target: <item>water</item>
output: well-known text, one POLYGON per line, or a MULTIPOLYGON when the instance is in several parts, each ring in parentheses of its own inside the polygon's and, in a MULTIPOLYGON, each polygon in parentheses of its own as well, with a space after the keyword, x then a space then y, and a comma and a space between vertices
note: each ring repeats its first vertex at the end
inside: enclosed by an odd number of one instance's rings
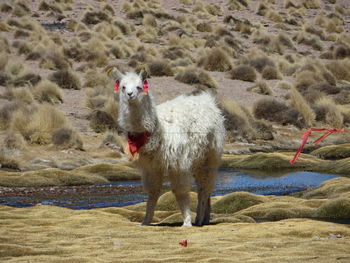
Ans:
MULTIPOLYGON (((330 174, 323 174, 311 172, 302 172, 280 173, 276 175, 265 175, 261 172, 256 173, 241 171, 235 171, 228 169, 221 169, 217 177, 214 195, 224 195, 233 192, 244 191, 256 194, 267 195, 284 195, 302 191, 309 188, 317 187, 320 183, 339 176, 330 174)), ((134 204, 145 201, 148 196, 140 190, 132 193, 108 194, 101 195, 95 194, 82 195, 80 194, 70 194, 38 196, 22 196, 0 197, 0 204, 21 207, 31 206, 40 203, 44 205, 53 205, 75 209, 89 209, 115 206, 119 207, 134 204)), ((137 188, 141 186, 141 181, 127 181, 123 182, 116 182, 100 185, 102 187, 107 187, 119 185, 133 188, 137 188)), ((170 190, 170 183, 164 182, 164 191, 170 190)), ((195 191, 195 184, 192 189, 195 191)))

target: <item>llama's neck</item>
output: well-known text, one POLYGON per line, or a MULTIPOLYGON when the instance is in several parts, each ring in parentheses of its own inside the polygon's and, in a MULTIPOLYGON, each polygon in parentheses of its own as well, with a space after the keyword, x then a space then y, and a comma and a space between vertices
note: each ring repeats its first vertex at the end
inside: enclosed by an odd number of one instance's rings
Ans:
POLYGON ((157 130, 158 124, 158 120, 156 111, 154 103, 151 97, 149 95, 144 97, 142 101, 133 101, 131 102, 121 99, 120 102, 119 116, 118 121, 120 126, 126 131, 132 133, 139 133, 148 132, 152 134, 157 130))

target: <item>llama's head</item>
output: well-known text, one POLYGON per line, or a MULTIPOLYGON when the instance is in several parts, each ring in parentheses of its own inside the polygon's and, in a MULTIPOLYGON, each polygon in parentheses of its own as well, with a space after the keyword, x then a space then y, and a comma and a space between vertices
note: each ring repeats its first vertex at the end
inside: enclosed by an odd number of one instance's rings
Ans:
POLYGON ((138 101, 142 101, 144 97, 148 96, 148 84, 147 80, 143 77, 145 72, 143 70, 138 74, 131 72, 125 73, 121 73, 118 69, 114 68, 111 71, 111 75, 116 79, 115 90, 120 92, 122 99, 131 103, 138 101))

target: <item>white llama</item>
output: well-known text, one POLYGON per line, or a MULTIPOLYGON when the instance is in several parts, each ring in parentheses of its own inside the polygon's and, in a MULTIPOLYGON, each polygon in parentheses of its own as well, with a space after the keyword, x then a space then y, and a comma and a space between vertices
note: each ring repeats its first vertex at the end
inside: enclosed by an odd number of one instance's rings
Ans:
POLYGON ((225 134, 224 119, 216 104, 215 100, 211 94, 204 92, 198 95, 183 95, 155 107, 152 95, 148 91, 148 82, 142 78, 143 72, 138 75, 132 72, 123 74, 114 67, 111 72, 116 81, 116 90, 120 87, 118 124, 128 133, 129 146, 131 153, 138 152, 137 165, 142 171, 143 186, 148 195, 146 214, 142 224, 149 225, 153 217, 156 204, 159 197, 164 177, 166 176, 170 179, 172 192, 174 193, 183 217, 183 226, 191 226, 191 217, 189 193, 193 176, 197 185, 198 201, 197 213, 195 224, 200 226, 209 223, 210 217, 210 195, 212 191, 223 148, 225 134))

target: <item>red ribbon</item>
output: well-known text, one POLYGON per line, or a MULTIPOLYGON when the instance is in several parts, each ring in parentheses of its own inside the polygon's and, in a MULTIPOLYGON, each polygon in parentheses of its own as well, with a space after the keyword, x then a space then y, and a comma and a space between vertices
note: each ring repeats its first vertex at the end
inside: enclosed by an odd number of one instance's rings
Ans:
POLYGON ((344 132, 344 129, 335 129, 317 128, 311 128, 311 129, 306 131, 302 137, 302 141, 300 146, 297 151, 295 155, 290 161, 291 164, 294 164, 301 153, 308 139, 308 138, 311 134, 311 132, 316 131, 327 131, 327 133, 326 133, 316 140, 313 144, 316 145, 323 140, 333 133, 336 132, 344 132))
POLYGON ((142 146, 146 144, 151 134, 149 132, 146 132, 142 133, 128 133, 128 142, 130 153, 131 153, 133 157, 134 155, 142 146))
POLYGON ((187 247, 188 243, 187 240, 181 240, 183 241, 179 242, 180 245, 184 247, 187 247))

